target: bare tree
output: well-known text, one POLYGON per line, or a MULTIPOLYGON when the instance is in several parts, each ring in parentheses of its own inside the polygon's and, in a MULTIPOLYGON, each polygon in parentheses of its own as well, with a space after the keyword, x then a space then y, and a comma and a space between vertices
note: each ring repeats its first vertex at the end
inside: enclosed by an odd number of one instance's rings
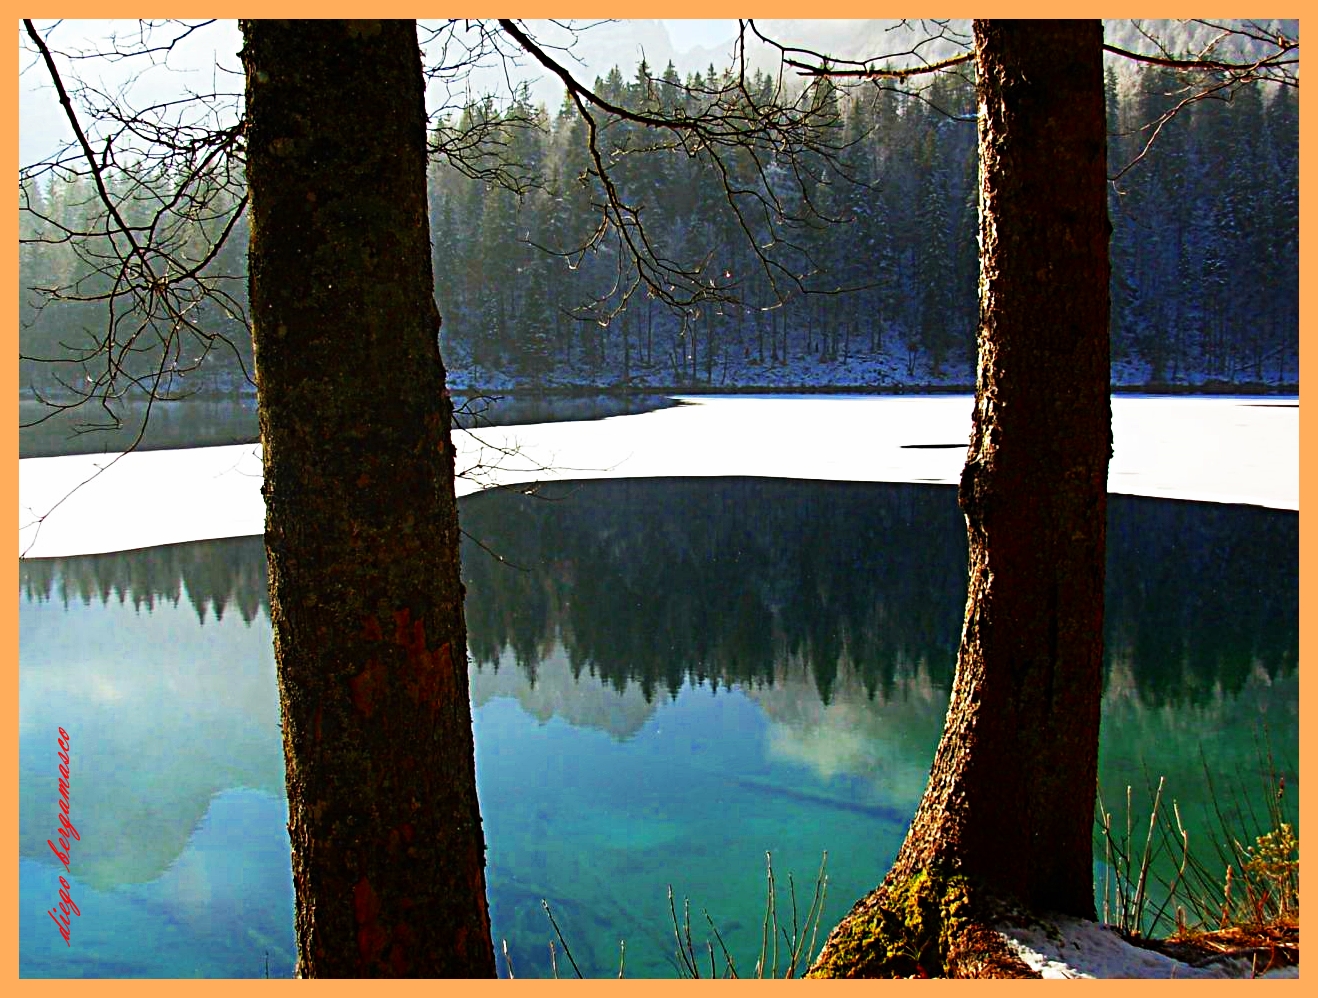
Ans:
MULTIPOLYGON (((438 349, 425 197, 427 138, 416 24, 407 21, 243 22, 245 94, 242 116, 228 123, 186 121, 164 106, 147 113, 99 109, 89 89, 82 92, 105 132, 100 154, 82 125, 49 45, 30 20, 24 27, 56 87, 76 141, 72 150, 20 178, 57 170, 89 177, 102 210, 88 227, 55 236, 75 242, 102 288, 48 288, 49 296, 103 301, 110 317, 78 360, 101 365, 86 385, 65 385, 75 398, 55 406, 99 405, 114 419, 111 403, 132 388, 154 401, 168 396, 189 334, 209 348, 218 338, 191 317, 203 302, 235 304, 207 268, 251 200, 250 309, 264 466, 265 530, 290 813, 299 973, 305 976, 491 976, 494 970, 484 883, 484 843, 476 795, 455 498, 451 411, 438 349), (196 228, 223 221, 215 240, 193 254, 196 228), (248 186, 224 213, 215 206, 223 184, 248 186), (142 375, 131 363, 150 335, 153 369, 142 375)), ((677 307, 727 294, 656 252, 640 225, 640 208, 624 202, 597 142, 599 112, 668 131, 693 155, 703 151, 718 165, 748 141, 762 177, 770 161, 790 165, 817 146, 819 107, 756 102, 734 83, 708 91, 705 113, 666 119, 613 106, 561 73, 590 131, 590 152, 605 196, 598 208, 630 252, 642 284, 677 307)), ((521 184, 514 162, 486 145, 479 120, 460 133, 439 129, 431 149, 498 183, 521 184)), ((502 33, 547 67, 558 64, 521 26, 500 21, 502 33)), ((136 50, 115 39, 101 57, 148 56, 171 44, 151 42, 147 26, 136 50)), ((767 183, 749 196, 773 225, 787 210, 767 183)), ((724 170, 729 200, 742 195, 724 170)), ((199 26, 174 25, 175 39, 199 26)), ((773 280, 776 262, 760 255, 773 280)), ((482 27, 478 51, 492 42, 482 27)))
MULTIPOLYGON (((1106 135, 1102 59, 1105 47, 1101 22, 1009 22, 982 20, 974 22, 980 165, 980 322, 975 414, 959 496, 969 536, 969 593, 947 721, 924 795, 894 865, 877 889, 859 901, 829 937, 811 973, 817 976, 1026 976, 1026 968, 997 941, 990 924, 1007 906, 1093 917, 1092 841, 1102 677, 1107 465, 1111 447, 1106 135)), ((1280 72, 1284 80, 1296 43, 1280 37, 1270 57, 1240 66, 1204 58, 1158 60, 1225 77, 1199 86, 1203 96, 1280 72)), ((865 67, 847 71, 877 80, 947 68, 963 60, 956 57, 897 71, 865 67)))
POLYGON ((299 972, 303 976, 493 977, 494 959, 485 894, 484 843, 476 792, 450 419, 439 352, 427 223, 425 118, 416 30, 411 22, 290 22, 243 21, 248 175, 253 212, 249 269, 263 449, 267 549, 292 838, 299 972))
MULTIPOLYGON (((241 169, 242 123, 236 116, 237 94, 219 90, 141 107, 128 107, 121 98, 85 83, 69 89, 43 36, 28 19, 24 29, 49 75, 75 141, 52 158, 20 169, 20 209, 36 231, 29 241, 67 245, 84 267, 73 283, 38 288, 42 302, 97 302, 106 317, 101 328, 84 327, 82 339, 67 343, 65 356, 20 358, 79 365, 81 379, 59 379, 59 397, 38 396, 49 408, 42 418, 93 404, 110 426, 119 424, 113 403, 133 393, 152 403, 179 397, 186 392, 181 377, 199 368, 213 350, 226 349, 248 376, 239 342, 215 330, 215 312, 239 320, 242 274, 214 269, 217 258, 246 207, 246 183, 241 169), (90 188, 78 228, 54 216, 31 199, 32 182, 46 175, 87 180, 90 188), (98 130, 89 136, 82 123, 93 120, 98 130)), ((112 35, 104 47, 65 55, 76 60, 148 61, 163 56, 208 22, 167 25, 143 24, 135 41, 112 35)))

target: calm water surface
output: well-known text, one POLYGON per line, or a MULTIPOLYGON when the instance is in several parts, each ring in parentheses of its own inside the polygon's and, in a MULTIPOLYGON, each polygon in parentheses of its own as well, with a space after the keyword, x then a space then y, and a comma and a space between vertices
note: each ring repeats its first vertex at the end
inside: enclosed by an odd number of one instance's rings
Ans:
MULTIPOLYGON (((21 458, 121 451, 135 446, 138 451, 257 442, 259 438, 255 394, 232 394, 157 401, 148 408, 144 402, 117 400, 110 416, 94 402, 62 411, 30 398, 19 401, 19 445, 21 458)), ((671 398, 646 394, 546 396, 530 392, 471 396, 457 391, 453 396, 455 425, 465 429, 502 425, 587 420, 655 410, 676 404, 671 398)), ((75 399, 66 397, 62 404, 69 405, 75 399)))
MULTIPOLYGON (((585 975, 615 974, 621 938, 629 977, 675 974, 666 887, 691 900, 697 946, 707 937, 706 909, 745 973, 758 955, 768 851, 782 892, 791 872, 803 907, 828 850, 827 930, 886 870, 922 791, 945 711, 964 601, 966 540, 952 487, 707 479, 593 481, 527 495, 503 489, 462 500, 466 572, 478 781, 488 845, 489 894, 495 940, 507 940, 517 976, 548 975, 547 898, 585 975)), ((292 897, 276 688, 259 537, 20 563, 20 972, 24 976, 289 976, 293 971, 292 897), (60 867, 46 844, 56 828, 56 728, 64 726, 72 741, 73 895, 80 907, 67 948, 45 911, 58 901, 60 867)), ((1112 496, 1110 520, 1107 668, 1100 777, 1109 799, 1164 774, 1197 843, 1209 839, 1205 763, 1219 789, 1257 804, 1263 792, 1257 741, 1265 732, 1295 794, 1298 703, 1297 515, 1292 512, 1112 496)))

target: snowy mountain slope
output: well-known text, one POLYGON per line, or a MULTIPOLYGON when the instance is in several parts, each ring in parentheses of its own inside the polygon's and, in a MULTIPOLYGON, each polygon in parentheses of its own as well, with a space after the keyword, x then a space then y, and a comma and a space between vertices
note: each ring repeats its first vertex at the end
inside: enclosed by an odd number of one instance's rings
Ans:
MULTIPOLYGON (((841 60, 880 60, 891 55, 893 64, 908 65, 924 60, 933 62, 968 50, 971 40, 969 19, 952 19, 943 26, 927 20, 869 19, 765 19, 754 22, 760 33, 773 41, 841 60)), ((569 65, 587 82, 616 65, 629 67, 643 56, 658 75, 671 60, 681 75, 705 71, 711 63, 719 70, 727 65, 729 51, 718 47, 677 48, 661 20, 627 19, 608 22, 578 20, 572 23, 582 28, 573 42, 569 34, 546 21, 530 21, 529 25, 557 44, 572 44, 565 54, 569 65)), ((1167 19, 1106 19, 1104 40, 1118 47, 1142 54, 1157 54, 1159 41, 1173 55, 1209 54, 1220 59, 1255 57, 1266 49, 1261 43, 1235 36, 1223 38, 1220 30, 1194 21, 1167 19)), ((746 50, 750 66, 768 71, 778 69, 777 50, 753 41, 746 50)), ((538 74, 532 93, 550 108, 556 107, 563 92, 558 82, 538 74)), ((1298 38, 1298 19, 1260 19, 1254 23, 1265 33, 1281 33, 1298 38)), ((1108 59, 1120 76, 1134 73, 1137 64, 1111 55, 1108 59)), ((1242 21, 1226 20, 1217 23, 1235 26, 1242 21)))

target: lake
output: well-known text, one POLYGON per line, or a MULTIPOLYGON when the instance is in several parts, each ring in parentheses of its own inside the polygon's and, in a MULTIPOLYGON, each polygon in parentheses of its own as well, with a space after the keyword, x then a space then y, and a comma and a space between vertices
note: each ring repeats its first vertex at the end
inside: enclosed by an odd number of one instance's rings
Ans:
MULTIPOLYGON (((547 974, 549 929, 538 901, 547 897, 586 973, 616 973, 617 939, 626 938, 629 975, 673 974, 666 885, 691 898, 697 931, 707 908, 744 969, 758 952, 767 850, 781 886, 792 873, 804 906, 823 850, 829 850, 826 928, 884 872, 921 791, 941 727, 964 598, 965 538, 954 495, 969 424, 970 397, 826 397, 701 397, 658 412, 585 422, 491 428, 457 435, 463 527, 477 540, 465 548, 478 776, 488 843, 491 916, 520 976, 547 974), (480 486, 560 478, 533 497, 480 486)), ((20 461, 20 551, 48 556, 20 561, 20 971, 27 976, 281 976, 292 973, 291 891, 278 717, 260 538, 259 448, 244 446, 20 461), (55 729, 63 725, 73 739, 74 893, 83 910, 67 948, 44 912, 54 901, 55 729)), ((1137 811, 1160 774, 1188 815, 1209 805, 1202 764, 1215 776, 1219 802, 1260 803, 1260 738, 1272 745, 1290 788, 1296 788, 1298 399, 1115 397, 1106 679, 1101 774, 1109 804, 1132 783, 1137 811)))
MULTIPOLYGON (((114 400, 108 414, 95 400, 59 411, 33 398, 19 399, 19 457, 27 458, 115 452, 130 447, 141 434, 137 449, 141 451, 247 443, 260 439, 254 385, 250 393, 202 394, 151 403, 149 411, 145 401, 114 400)), ((585 391, 559 394, 475 395, 453 394, 455 426, 466 428, 598 419, 668 407, 674 403, 669 397, 641 394, 593 394, 585 391)), ((67 406, 78 399, 66 396, 58 401, 67 406)))
MULTIPOLYGON (((615 975, 623 938, 628 976, 675 975, 667 888, 691 900, 693 937, 703 945, 707 910, 745 974, 759 951, 769 851, 784 912, 789 871, 804 910, 824 851, 829 852, 824 932, 885 872, 922 791, 945 711, 965 595, 965 536, 953 488, 934 484, 814 481, 709 475, 559 482, 533 491, 504 488, 465 496, 461 504, 478 785, 487 838, 489 897, 496 945, 506 938, 517 976, 547 976, 550 929, 539 902, 547 898, 584 974, 615 975)), ((21 976, 278 977, 293 973, 292 893, 275 679, 260 538, 242 537, 20 562, 20 972, 21 976), (67 948, 45 912, 57 900, 59 867, 46 844, 56 816, 56 727, 72 739, 73 896, 81 908, 67 948)), ((1138 806, 1162 774, 1198 846, 1211 837, 1205 764, 1221 806, 1258 806, 1265 792, 1259 742, 1267 738, 1294 801, 1298 796, 1298 515, 1290 509, 1116 495, 1110 505, 1106 679, 1099 779, 1110 804, 1131 783, 1138 806)))

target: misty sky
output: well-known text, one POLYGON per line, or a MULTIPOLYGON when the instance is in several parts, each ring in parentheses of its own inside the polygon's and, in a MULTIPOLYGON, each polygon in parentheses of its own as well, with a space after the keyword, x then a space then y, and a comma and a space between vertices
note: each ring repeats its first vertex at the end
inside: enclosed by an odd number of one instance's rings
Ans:
MULTIPOLYGON (((142 72, 128 93, 130 103, 136 107, 177 97, 186 92, 242 91, 241 66, 236 54, 241 44, 236 21, 221 21, 188 39, 167 56, 148 62, 141 59, 113 64, 99 60, 77 63, 75 72, 113 92, 121 88, 132 70, 142 72)), ((32 51, 20 22, 19 136, 20 165, 28 165, 55 152, 71 136, 42 65, 32 51)), ((48 40, 54 50, 74 51, 100 44, 114 31, 127 47, 137 39, 136 21, 96 20, 66 20, 56 27, 48 40)), ((713 48, 728 42, 736 35, 736 20, 663 20, 674 48, 680 52, 700 47, 713 48)), ((589 65, 590 73, 606 71, 610 67, 589 65)), ((67 61, 60 66, 62 72, 70 72, 67 61)), ((53 22, 37 21, 42 28, 53 22)), ((629 60, 617 54, 622 63, 629 60)), ((64 82, 71 83, 72 73, 64 82)))

